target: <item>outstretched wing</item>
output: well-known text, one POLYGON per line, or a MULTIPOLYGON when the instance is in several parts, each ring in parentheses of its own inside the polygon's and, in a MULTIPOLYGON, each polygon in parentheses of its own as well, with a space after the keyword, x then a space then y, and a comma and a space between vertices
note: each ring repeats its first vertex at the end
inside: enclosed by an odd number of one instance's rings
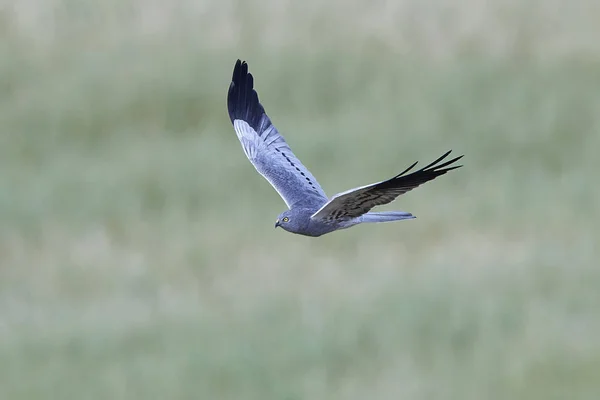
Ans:
POLYGON ((236 133, 245 153, 258 172, 269 181, 290 208, 294 205, 305 203, 321 203, 327 200, 327 197, 315 178, 293 153, 289 146, 271 122, 259 100, 257 93, 253 87, 253 77, 248 71, 248 64, 237 59, 228 93, 227 100, 228 112, 236 133))
POLYGON ((417 187, 422 184, 461 166, 448 166, 464 156, 460 156, 438 165, 438 163, 448 156, 451 151, 449 151, 435 161, 418 171, 405 175, 418 163, 416 162, 400 174, 388 180, 357 188, 335 195, 327 203, 311 216, 311 218, 329 222, 340 222, 358 217, 368 212, 373 207, 390 203, 399 196, 417 187))

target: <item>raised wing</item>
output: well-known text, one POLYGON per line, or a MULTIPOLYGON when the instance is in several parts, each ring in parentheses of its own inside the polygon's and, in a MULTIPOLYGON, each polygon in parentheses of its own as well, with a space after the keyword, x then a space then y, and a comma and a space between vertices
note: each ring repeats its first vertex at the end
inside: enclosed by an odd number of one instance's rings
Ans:
POLYGON ((406 175, 417 163, 416 162, 400 174, 388 180, 357 188, 336 195, 310 217, 327 222, 345 221, 358 217, 366 213, 374 207, 390 203, 399 196, 417 187, 422 184, 461 166, 448 166, 464 156, 460 156, 438 165, 437 164, 448 156, 451 151, 449 151, 438 159, 420 170, 406 175))
POLYGON ((248 71, 248 64, 237 59, 228 93, 227 100, 228 111, 236 133, 245 153, 258 172, 269 181, 290 208, 294 205, 307 204, 321 204, 328 199, 323 190, 315 178, 293 153, 289 146, 271 122, 259 100, 257 93, 253 87, 253 77, 248 71))

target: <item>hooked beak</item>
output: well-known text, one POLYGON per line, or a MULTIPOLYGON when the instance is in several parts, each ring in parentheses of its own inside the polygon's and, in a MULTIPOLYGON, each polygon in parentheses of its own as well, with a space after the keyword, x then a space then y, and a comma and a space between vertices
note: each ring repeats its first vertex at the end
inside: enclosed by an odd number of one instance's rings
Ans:
POLYGON ((278 218, 275 223, 275 228, 279 227, 280 226, 280 222, 278 218))

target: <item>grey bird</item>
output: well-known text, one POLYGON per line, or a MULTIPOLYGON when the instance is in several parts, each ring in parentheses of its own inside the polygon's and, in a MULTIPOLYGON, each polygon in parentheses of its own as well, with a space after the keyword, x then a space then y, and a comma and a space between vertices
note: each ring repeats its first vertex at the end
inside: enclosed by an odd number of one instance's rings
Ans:
POLYGON ((235 131, 245 153, 258 172, 272 185, 286 203, 288 210, 281 213, 276 220, 275 227, 280 227, 289 232, 306 236, 317 237, 335 231, 348 228, 361 223, 375 223, 411 219, 415 218, 411 213, 399 211, 369 212, 373 207, 388 204, 401 195, 462 165, 451 165, 464 156, 457 157, 439 164, 452 152, 447 152, 435 161, 419 170, 409 173, 417 163, 390 179, 346 191, 328 198, 315 178, 294 154, 289 146, 267 116, 254 88, 253 76, 248 71, 248 64, 238 59, 235 65, 227 97, 228 112, 235 131))

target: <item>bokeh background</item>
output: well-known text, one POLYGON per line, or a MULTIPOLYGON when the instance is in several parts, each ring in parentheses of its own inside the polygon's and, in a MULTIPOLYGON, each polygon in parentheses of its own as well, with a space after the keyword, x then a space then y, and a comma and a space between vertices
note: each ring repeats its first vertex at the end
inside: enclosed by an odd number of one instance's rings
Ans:
POLYGON ((0 390, 1 399, 490 399, 598 399, 600 395, 600 184, 600 2, 581 0, 443 0, 217 1, 195 0, 5 0, 0 7, 0 390), (418 219, 391 224, 361 226, 312 240, 273 229, 273 222, 286 205, 246 160, 228 119, 224 100, 236 58, 248 60, 263 104, 298 156, 317 177, 329 195, 395 175, 416 160, 427 163, 449 149, 464 155, 465 167, 413 191, 387 208, 412 211, 418 219))

